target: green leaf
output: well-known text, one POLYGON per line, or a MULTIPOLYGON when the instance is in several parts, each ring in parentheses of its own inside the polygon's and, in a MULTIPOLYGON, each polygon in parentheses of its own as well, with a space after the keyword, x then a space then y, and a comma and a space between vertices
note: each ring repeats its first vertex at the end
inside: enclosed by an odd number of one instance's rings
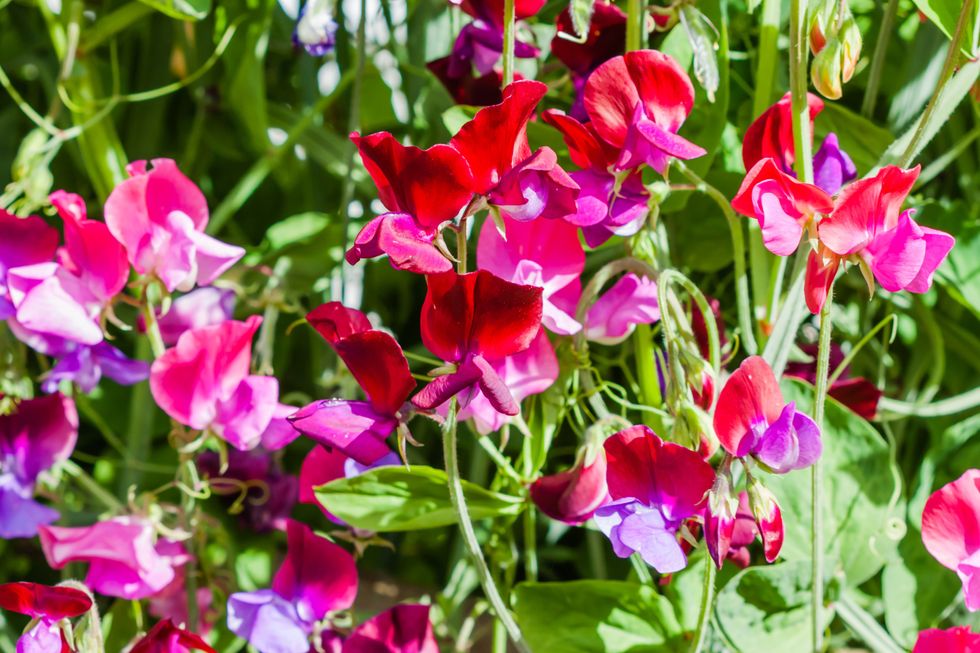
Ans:
MULTIPOLYGON (((961 9, 965 0, 913 0, 916 7, 938 27, 943 31, 947 38, 952 38, 961 9)), ((962 39, 961 49, 964 55, 971 56, 971 46, 972 42, 970 25, 976 25, 978 5, 974 3, 973 18, 968 20, 966 37, 962 39)))
POLYGON ((937 271, 936 280, 944 286, 951 296, 980 319, 980 212, 965 202, 958 201, 951 203, 928 202, 920 206, 920 212, 916 217, 917 223, 946 231, 956 238, 956 244, 937 271))
POLYGON ((714 103, 720 80, 718 65, 715 49, 716 45, 713 37, 711 24, 707 17, 690 4, 683 4, 680 10, 680 20, 690 42, 693 55, 694 75, 704 90, 709 102, 714 103))
POLYGON ((665 653, 687 649, 683 631, 669 601, 650 586, 621 581, 582 580, 569 582, 521 583, 514 589, 515 609, 518 622, 534 653, 665 653))
POLYGON ((302 243, 317 235, 323 231, 329 223, 329 218, 325 214, 314 212, 306 212, 283 219, 270 226, 266 232, 266 240, 270 248, 274 252, 294 244, 302 243))
POLYGON ((716 605, 717 621, 724 635, 736 650, 747 653, 761 651, 810 651, 810 565, 802 560, 761 567, 751 567, 740 572, 728 582, 718 595, 716 605))
MULTIPOLYGON (((336 480, 314 490, 318 501, 332 514, 357 528, 381 532, 405 531, 446 526, 456 523, 456 516, 449 498, 445 471, 425 466, 387 466, 373 469, 354 477, 336 480)), ((464 480, 463 487, 471 518, 478 519, 519 514, 523 506, 521 499, 490 491, 464 480)))
MULTIPOLYGON (((900 501, 899 478, 890 458, 889 448, 880 434, 859 416, 834 400, 827 398, 822 435, 823 451, 821 461, 826 501, 823 514, 827 575, 843 573, 848 586, 858 586, 878 572, 893 553, 904 530, 896 519, 905 510, 900 501)), ((810 560, 811 474, 807 471, 765 477, 765 482, 777 496, 784 516, 785 536, 782 557, 788 561, 810 560)), ((786 380, 781 384, 786 401, 795 401, 799 409, 811 415, 814 391, 812 385, 796 380, 786 380)))
POLYGON ((595 4, 595 0, 571 0, 569 7, 569 13, 576 36, 583 40, 586 38, 590 27, 595 4))
POLYGON ((179 20, 194 21, 200 20, 204 18, 210 13, 211 7, 211 0, 139 0, 143 3, 171 17, 179 20))

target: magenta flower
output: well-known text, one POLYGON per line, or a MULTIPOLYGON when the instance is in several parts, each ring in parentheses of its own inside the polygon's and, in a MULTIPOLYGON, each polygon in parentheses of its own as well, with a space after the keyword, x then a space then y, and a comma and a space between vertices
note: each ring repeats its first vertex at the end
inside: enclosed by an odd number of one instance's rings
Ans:
POLYGON ((42 218, 35 216, 20 218, 0 208, 0 320, 5 320, 15 315, 15 308, 10 300, 7 275, 10 269, 44 263, 51 261, 58 246, 59 238, 58 232, 49 226, 42 218))
POLYGON ((365 314, 337 302, 331 302, 320 306, 307 314, 307 320, 338 354, 365 392, 368 401, 332 399, 314 402, 291 415, 288 419, 296 429, 328 447, 335 448, 363 464, 372 464, 391 451, 384 440, 406 420, 411 407, 405 403, 416 385, 402 349, 391 335, 373 328, 365 314))
POLYGON ((658 321, 660 317, 660 311, 657 293, 657 283, 645 277, 641 277, 633 273, 626 273, 614 285, 597 299, 586 315, 586 335, 589 340, 608 345, 618 344, 626 339, 633 331, 637 324, 649 324, 658 321))
POLYGON ((956 480, 943 486, 932 494, 926 502, 922 516, 922 537, 925 547, 934 558, 947 568, 955 571, 962 583, 966 608, 972 612, 980 609, 980 470, 970 469, 956 480))
POLYGON ((151 366, 150 387, 156 403, 173 419, 193 429, 208 429, 238 449, 244 451, 259 445, 278 408, 278 380, 271 376, 250 375, 251 341, 261 322, 261 317, 253 316, 244 322, 229 321, 188 331, 181 335, 175 346, 165 351, 151 366))
POLYGON ((436 246, 442 228, 455 217, 471 197, 471 173, 464 158, 451 146, 440 144, 424 150, 411 146, 403 146, 389 133, 381 132, 363 137, 356 133, 351 135, 366 169, 377 187, 380 201, 389 212, 375 218, 363 227, 345 256, 348 263, 354 264, 361 260, 387 254, 392 266, 397 269, 426 274, 447 271, 453 266, 436 246))
POLYGON ((106 201, 104 210, 107 228, 125 248, 129 261, 140 275, 157 277, 170 292, 176 289, 187 291, 197 285, 209 285, 244 255, 244 249, 219 241, 204 232, 209 220, 209 213, 205 197, 198 187, 178 170, 175 161, 168 159, 153 159, 153 169, 148 169, 146 160, 133 162, 126 168, 131 177, 117 185, 106 201))
POLYGON ((752 456, 769 470, 780 474, 807 467, 819 458, 822 448, 819 429, 810 417, 796 410, 794 401, 784 405, 781 391, 772 370, 762 357, 753 356, 746 359, 729 378, 722 389, 718 398, 713 422, 715 431, 722 446, 730 454, 737 457, 752 456))
MULTIPOLYGON (((492 72, 503 51, 504 7, 502 0, 450 0, 451 4, 457 5, 475 20, 463 27, 454 44, 450 58, 450 69, 453 76, 458 77, 469 72, 471 67, 475 67, 480 74, 486 74, 492 72)), ((515 0, 515 19, 520 20, 532 16, 538 12, 544 4, 544 0, 515 0)), ((516 39, 514 55, 520 58, 534 58, 539 54, 538 48, 516 39)))
POLYGON ((676 135, 693 106, 694 89, 686 73, 672 57, 654 50, 639 50, 613 58, 600 65, 589 77, 585 85, 584 98, 585 109, 598 136, 611 146, 621 151, 615 165, 617 170, 631 169, 645 164, 662 173, 669 158, 690 159, 704 155, 706 150, 676 135))
POLYGON ((561 132, 573 162, 583 169, 570 173, 571 178, 581 187, 574 210, 563 218, 567 221, 582 228, 586 243, 591 247, 597 247, 614 235, 629 236, 637 233, 642 226, 649 211, 648 203, 650 198, 644 186, 639 170, 615 175, 609 171, 614 166, 619 155, 619 151, 602 140, 591 123, 584 124, 560 111, 548 109, 542 114, 543 120, 561 132))
POLYGON ((646 426, 633 426, 608 438, 604 445, 607 462, 607 485, 612 501, 598 508, 594 515, 597 526, 610 540, 617 556, 625 558, 636 551, 650 565, 663 574, 675 572, 686 566, 686 557, 677 537, 677 532, 685 520, 700 513, 715 477, 714 470, 698 453, 674 443, 664 442, 646 426))
MULTIPOLYGON (((234 291, 229 289, 220 289, 212 286, 198 288, 177 298, 171 303, 169 311, 163 315, 158 315, 158 324, 164 343, 170 346, 175 344, 180 336, 186 331, 202 327, 216 325, 233 318, 236 299, 234 291)), ((145 324, 141 316, 138 323, 141 330, 145 330, 145 324)))
POLYGON ((477 251, 477 267, 514 283, 542 288, 542 325, 558 335, 572 335, 582 329, 574 316, 581 291, 580 277, 585 265, 585 255, 578 238, 577 229, 562 220, 538 220, 531 222, 521 222, 504 216, 505 235, 499 232, 493 220, 486 220, 481 229, 477 251))
POLYGON ((607 471, 606 455, 604 450, 595 451, 586 446, 580 450, 578 459, 573 467, 564 471, 539 478, 530 487, 530 496, 537 507, 544 513, 553 519, 572 525, 579 525, 589 520, 600 506, 609 501, 606 477, 607 471))
POLYGON ((317 535, 308 527, 298 522, 290 521, 287 527, 287 555, 274 577, 271 589, 231 594, 228 603, 228 626, 231 631, 247 640, 260 651, 272 653, 307 653, 310 649, 309 636, 313 631, 314 625, 330 612, 347 609, 352 605, 357 592, 357 573, 352 556, 339 546, 317 535))
POLYGON ((63 653, 72 651, 67 642, 61 627, 61 621, 80 616, 90 610, 93 604, 91 597, 85 592, 79 589, 63 586, 49 586, 28 582, 15 582, 0 585, 0 608, 28 616, 35 622, 17 641, 17 653, 63 653))
POLYGON ((459 275, 452 271, 426 277, 428 289, 422 310, 421 323, 422 340, 428 349, 445 361, 456 366, 455 372, 434 379, 413 398, 413 404, 424 410, 431 410, 441 405, 458 393, 464 393, 459 404, 465 408, 477 388, 482 392, 495 410, 511 417, 519 413, 519 404, 490 362, 524 351, 529 347, 540 329, 542 312, 542 289, 532 286, 514 284, 503 280, 484 270, 472 273, 459 275))
POLYGON ((186 563, 189 557, 180 543, 157 537, 153 524, 141 517, 123 516, 99 522, 87 527, 71 528, 67 527, 43 526, 39 529, 41 547, 49 565, 57 570, 72 562, 89 563, 89 569, 84 582, 95 591, 108 596, 136 600, 148 597, 164 589, 175 578, 175 568, 186 563))
POLYGON ((487 198, 489 203, 516 220, 527 221, 539 218, 562 218, 574 212, 579 187, 557 163, 557 156, 549 147, 542 147, 532 153, 527 138, 526 129, 537 105, 546 93, 547 86, 539 81, 521 80, 508 85, 504 90, 502 103, 481 109, 451 140, 451 145, 463 155, 472 172, 472 191, 487 198))
POLYGON ((958 626, 946 630, 934 629, 928 629, 920 632, 914 647, 911 653, 980 653, 980 634, 974 634, 968 626, 958 626))
POLYGON ((200 651, 204 653, 216 653, 216 651, 199 636, 176 626, 171 619, 167 618, 158 622, 149 632, 133 645, 128 653, 189 653, 193 651, 200 651))
POLYGON ((399 604, 385 611, 356 627, 343 643, 341 653, 439 653, 439 649, 429 617, 429 606, 417 604, 399 604))
POLYGON ((0 415, 0 538, 34 537, 41 526, 49 524, 59 517, 56 511, 33 500, 35 484, 39 475, 70 456, 75 446, 78 432, 78 417, 73 400, 58 393, 34 399, 20 401, 12 414, 0 415))

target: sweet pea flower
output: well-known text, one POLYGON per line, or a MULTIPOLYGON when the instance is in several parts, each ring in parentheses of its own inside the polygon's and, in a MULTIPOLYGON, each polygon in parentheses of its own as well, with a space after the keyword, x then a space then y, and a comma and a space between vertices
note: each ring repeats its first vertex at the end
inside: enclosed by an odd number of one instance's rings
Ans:
POLYGON ((615 164, 620 152, 600 138, 591 122, 582 123, 561 111, 549 109, 542 113, 543 120, 561 132, 572 161, 582 169, 569 174, 580 188, 575 211, 565 216, 564 220, 582 228, 587 245, 597 247, 614 235, 630 236, 638 232, 643 225, 649 210, 649 195, 643 184, 641 171, 637 170, 613 174, 610 170, 615 164))
POLYGON ((176 626, 171 619, 167 618, 158 622, 149 632, 133 645, 128 653, 189 653, 193 651, 201 651, 205 653, 218 653, 199 636, 176 626))
POLYGON ((968 626, 960 626, 945 630, 935 629, 928 629, 920 632, 911 653, 980 653, 980 634, 974 634, 968 626))
POLYGON ((869 285, 869 290, 873 290, 872 276, 889 293, 904 290, 915 293, 924 293, 930 289, 934 273, 953 247, 955 240, 950 234, 917 224, 912 217, 914 210, 899 211, 917 178, 921 167, 906 169, 885 165, 874 177, 858 180, 845 187, 837 198, 832 212, 821 220, 817 228, 821 247, 809 255, 806 282, 806 299, 811 312, 819 314, 841 261, 849 261, 859 265, 869 285))
POLYGON ((546 93, 546 84, 531 80, 520 80, 504 88, 502 103, 481 109, 451 140, 451 145, 461 153, 468 163, 473 175, 472 192, 486 197, 488 202, 515 220, 528 221, 538 218, 562 218, 575 211, 575 200, 580 188, 557 163, 557 156, 551 148, 543 147, 532 153, 527 139, 526 128, 535 108, 546 93))
POLYGON ((87 527, 67 527, 43 526, 39 529, 40 543, 47 562, 53 569, 60 569, 70 562, 81 562, 90 564, 85 584, 100 594, 133 600, 148 598, 163 589, 175 579, 175 568, 187 563, 188 555, 180 543, 157 537, 154 527, 148 520, 133 516, 122 516, 99 522, 87 527))
POLYGON ((784 540, 784 529, 780 506, 774 494, 765 487, 758 478, 749 477, 748 492, 750 508, 763 544, 766 561, 772 563, 777 559, 784 540))
POLYGON ((345 640, 340 653, 439 653, 439 649, 429 617, 430 606, 417 604, 399 604, 357 626, 345 640))
POLYGON ((825 138, 813 159, 814 184, 828 194, 833 195, 837 194, 844 185, 857 177, 857 169, 850 157, 840 148, 837 135, 830 132, 825 138))
MULTIPOLYGON (((471 70, 459 75, 450 75, 451 57, 447 56, 428 62, 426 66, 439 80, 449 93, 455 103, 470 106, 488 106, 500 103, 503 98, 501 89, 503 77, 501 71, 495 70, 476 77, 471 70)), ((519 74, 515 72, 515 80, 524 78, 519 74)))
POLYGON ((386 253, 393 268, 424 274, 442 272, 452 268, 452 264, 436 245, 440 241, 440 231, 446 223, 453 219, 471 198, 471 173, 466 161, 452 146, 438 144, 426 150, 411 146, 402 146, 390 133, 382 132, 362 137, 355 132, 350 137, 358 149, 365 167, 377 187, 380 201, 389 212, 375 218, 363 227, 345 257, 351 265, 365 258, 373 258, 386 253))
POLYGON ((456 366, 454 371, 432 381, 413 398, 413 404, 424 410, 431 410, 441 405, 458 393, 464 393, 459 404, 465 408, 475 389, 481 390, 494 409, 506 415, 517 415, 520 409, 511 392, 489 361, 504 358, 529 348, 540 328, 542 312, 542 289, 532 286, 515 284, 499 278, 486 270, 476 272, 460 275, 452 271, 426 277, 428 288, 421 316, 422 339, 427 348, 446 362, 456 366))
POLYGON ((92 598, 84 591, 73 587, 61 586, 50 586, 29 582, 0 583, 0 608, 29 616, 35 622, 17 641, 17 653, 61 653, 72 651, 64 635, 61 624, 64 620, 80 616, 89 611, 93 604, 92 598))
POLYGON ((344 522, 327 511, 323 504, 318 501, 315 495, 316 488, 338 479, 355 477, 370 469, 385 466, 399 466, 401 462, 397 454, 390 452, 369 465, 365 465, 346 455, 337 449, 329 449, 317 444, 311 449, 302 462, 299 478, 299 502, 317 506, 328 520, 343 526, 344 522))
POLYGON ((580 278, 585 266, 585 254, 579 242, 577 230, 572 224, 558 220, 538 220, 531 222, 521 222, 505 216, 503 220, 504 234, 500 232, 493 220, 485 220, 480 233, 477 250, 477 267, 513 283, 542 287, 542 325, 558 335, 572 335, 583 328, 574 317, 581 290, 580 278))
MULTIPOLYGON (((160 619, 170 619, 179 624, 186 624, 189 620, 187 581, 187 566, 175 567, 175 578, 165 588, 148 598, 148 610, 149 614, 160 619)), ((217 609, 213 602, 214 594, 209 586, 198 586, 195 595, 199 622, 198 627, 201 635, 206 635, 218 616, 217 609)))
POLYGON ((58 190, 49 197, 64 221, 65 245, 56 252, 57 260, 14 268, 7 271, 8 296, 16 309, 16 322, 24 330, 89 346, 103 341, 102 316, 128 281, 129 270, 123 247, 112 235, 105 224, 87 219, 85 206, 80 197, 58 190))
POLYGON ((597 526, 610 540, 617 556, 624 558, 637 551, 647 563, 663 574, 676 572, 686 567, 686 557, 676 535, 683 522, 701 512, 715 477, 714 469, 697 453, 677 444, 663 441, 645 426, 633 426, 608 438, 604 445, 607 462, 607 485, 612 501, 598 508, 594 516, 597 526))
POLYGON ((575 30, 569 9, 565 8, 558 16, 556 23, 556 34, 551 43, 551 53, 561 61, 569 70, 575 91, 575 100, 570 110, 570 115, 579 120, 587 120, 582 95, 587 78, 600 64, 624 52, 626 28, 626 14, 612 2, 599 1, 594 4, 592 16, 584 42, 572 40, 562 35, 575 35, 575 30))
MULTIPOLYGON (((787 92, 782 98, 763 112, 748 128, 743 139, 742 156, 745 169, 750 170, 761 160, 769 158, 773 159, 778 169, 787 174, 794 175, 793 168, 795 160, 795 147, 792 128, 792 108, 791 93, 787 92)), ((814 120, 824 108, 824 102, 815 94, 807 93, 807 99, 810 123, 810 133, 812 138, 814 120)))
POLYGON ((140 275, 157 277, 168 290, 189 290, 196 285, 209 285, 244 255, 244 249, 219 241, 204 232, 209 220, 209 213, 205 197, 198 187, 181 173, 172 159, 154 159, 149 170, 146 161, 135 161, 126 168, 131 177, 117 185, 106 201, 104 208, 106 223, 110 232, 125 248, 129 261, 140 275))
POLYGON ((10 300, 7 275, 10 269, 48 262, 52 260, 58 247, 59 237, 58 231, 50 227, 42 218, 35 216, 21 218, 0 208, 0 321, 14 316, 16 310, 10 300))
POLYGON ((530 495, 532 500, 541 511, 553 519, 572 525, 579 525, 589 520, 600 506, 609 501, 606 477, 607 465, 605 450, 597 447, 583 446, 580 450, 575 465, 569 469, 537 479, 530 487, 530 495))
POLYGON ((330 0, 307 0, 300 12, 292 37, 294 45, 304 48, 308 54, 317 57, 323 56, 334 49, 338 26, 332 14, 330 0))
POLYGON ((621 152, 614 166, 618 170, 632 169, 645 164, 662 173, 670 157, 687 160, 706 154, 704 149, 676 135, 694 105, 694 90, 688 75, 672 57, 654 50, 638 50, 613 58, 600 65, 589 77, 585 85, 584 98, 585 109, 598 136, 621 152))
MULTIPOLYGON (((475 20, 463 27, 454 44, 450 58, 450 69, 453 76, 459 76, 467 72, 473 66, 481 74, 487 74, 493 70, 503 51, 504 15, 504 4, 502 0, 450 0, 451 4, 457 5, 475 20)), ((538 12, 544 4, 544 0, 515 0, 515 19, 519 21, 532 16, 538 12)), ((519 58, 535 58, 539 53, 538 49, 515 38, 514 55, 519 58)))
POLYGON ((33 495, 38 476, 58 463, 67 460, 75 447, 78 431, 78 416, 72 399, 57 393, 39 398, 20 401, 12 414, 0 415, 0 538, 5 539, 36 536, 41 526, 51 523, 59 517, 56 511, 35 501, 33 495))
POLYGON ((718 397, 713 423, 716 434, 723 448, 730 454, 737 457, 752 456, 769 470, 780 474, 807 467, 818 459, 822 448, 819 428, 809 416, 796 410, 795 401, 785 405, 774 372, 761 356, 753 356, 746 359, 726 382, 718 397))
POLYGON ((798 181, 793 177, 779 169, 775 159, 766 158, 760 160, 749 170, 731 204, 734 210, 758 221, 762 232, 763 242, 769 251, 779 256, 787 256, 796 251, 803 233, 817 214, 829 213, 834 207, 833 199, 818 187, 798 181))
MULTIPOLYGON (((169 346, 173 346, 185 331, 207 326, 212 326, 233 318, 236 301, 236 296, 233 290, 210 286, 196 289, 173 300, 166 314, 158 315, 157 323, 164 343, 169 346)), ((145 323, 141 316, 138 323, 141 330, 145 330, 145 323)))
POLYGON ((238 592, 229 596, 227 624, 230 630, 247 641, 262 653, 307 653, 312 648, 309 639, 315 625, 330 612, 347 609, 352 605, 357 591, 358 579, 353 557, 341 547, 317 535, 308 526, 291 520, 287 527, 287 555, 273 579, 272 589, 249 592, 238 592))
POLYGON ((618 279, 615 284, 595 301, 586 315, 586 337, 590 340, 608 345, 620 344, 632 333, 637 324, 649 324, 658 321, 660 316, 656 282, 645 277, 641 277, 633 273, 627 273, 618 279))
POLYGON ((966 608, 972 612, 980 610, 980 470, 970 468, 956 480, 943 486, 932 494, 926 502, 922 516, 922 540, 929 553, 945 567, 956 572, 962 583, 966 608))
POLYGON ((402 349, 391 335, 372 327, 366 315, 336 302, 330 302, 320 306, 307 314, 307 321, 333 348, 365 392, 368 401, 332 399, 312 402, 288 418, 294 428, 324 445, 336 449, 363 464, 369 465, 391 452, 385 439, 406 421, 410 407, 405 403, 416 385, 402 349))
POLYGON ((261 317, 253 316, 242 322, 230 320, 217 325, 198 328, 182 333, 174 347, 166 350, 152 365, 150 379, 151 392, 156 402, 171 418, 193 429, 208 429, 239 450, 246 451, 259 445, 278 408, 278 380, 273 376, 249 375, 252 337, 261 323, 261 317))

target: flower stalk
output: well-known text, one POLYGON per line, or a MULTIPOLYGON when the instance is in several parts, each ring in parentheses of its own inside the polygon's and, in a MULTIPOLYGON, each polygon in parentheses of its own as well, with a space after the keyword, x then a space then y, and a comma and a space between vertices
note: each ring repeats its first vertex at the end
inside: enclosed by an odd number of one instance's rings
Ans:
MULTIPOLYGON (((813 651, 817 653, 823 650, 823 631, 821 613, 823 607, 824 593, 823 581, 824 577, 823 561, 824 549, 823 536, 822 465, 818 458, 811 467, 811 490, 812 498, 811 509, 812 579, 812 633, 813 651)), ((814 420, 818 428, 822 429, 825 405, 829 386, 829 363, 832 327, 833 289, 831 285, 827 299, 820 313, 820 325, 818 345, 814 410, 814 420)))
POLYGON ((503 86, 505 87, 514 81, 515 56, 516 34, 516 0, 505 0, 504 5, 504 27, 502 60, 503 72, 503 86))

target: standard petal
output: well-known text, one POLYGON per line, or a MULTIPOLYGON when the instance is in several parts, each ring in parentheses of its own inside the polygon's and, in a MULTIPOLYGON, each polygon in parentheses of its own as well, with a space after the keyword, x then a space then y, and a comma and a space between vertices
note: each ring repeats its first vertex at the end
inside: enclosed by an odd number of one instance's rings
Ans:
POLYGON ((417 604, 400 604, 389 609, 361 624, 352 632, 343 645, 343 653, 439 653, 439 649, 429 617, 430 606, 417 604))
POLYGON ((784 406, 780 389, 772 369, 762 357, 753 356, 746 359, 729 378, 722 389, 717 402, 713 423, 715 431, 723 447, 732 455, 743 455, 743 440, 751 435, 759 423, 764 427, 778 420, 784 406))
POLYGON ((326 446, 337 449, 364 464, 370 464, 387 454, 390 450, 385 443, 385 438, 397 427, 397 421, 386 415, 381 415, 374 411, 370 402, 337 400, 324 400, 311 403, 288 418, 295 429, 326 446))
POLYGON ((586 318, 586 335, 589 340, 609 345, 618 344, 627 338, 633 330, 636 324, 650 324, 659 320, 660 312, 657 294, 657 284, 647 278, 631 273, 624 275, 607 291, 600 296, 588 311, 586 318))
POLYGON ((282 597, 293 602, 301 619, 308 624, 323 618, 328 612, 347 609, 352 605, 357 592, 358 578, 353 557, 343 548, 316 534, 306 525, 291 519, 287 524, 287 555, 272 581, 272 588, 282 597))
POLYGON ((980 470, 970 469, 957 479, 935 491, 927 500, 922 515, 922 537, 926 550, 945 567, 956 570, 960 563, 969 558, 980 549, 980 470))
POLYGON ((247 641, 263 653, 308 653, 310 649, 309 629, 300 619, 294 606, 275 592, 269 589, 250 592, 238 592, 229 596, 227 610, 227 625, 229 630, 247 641))

